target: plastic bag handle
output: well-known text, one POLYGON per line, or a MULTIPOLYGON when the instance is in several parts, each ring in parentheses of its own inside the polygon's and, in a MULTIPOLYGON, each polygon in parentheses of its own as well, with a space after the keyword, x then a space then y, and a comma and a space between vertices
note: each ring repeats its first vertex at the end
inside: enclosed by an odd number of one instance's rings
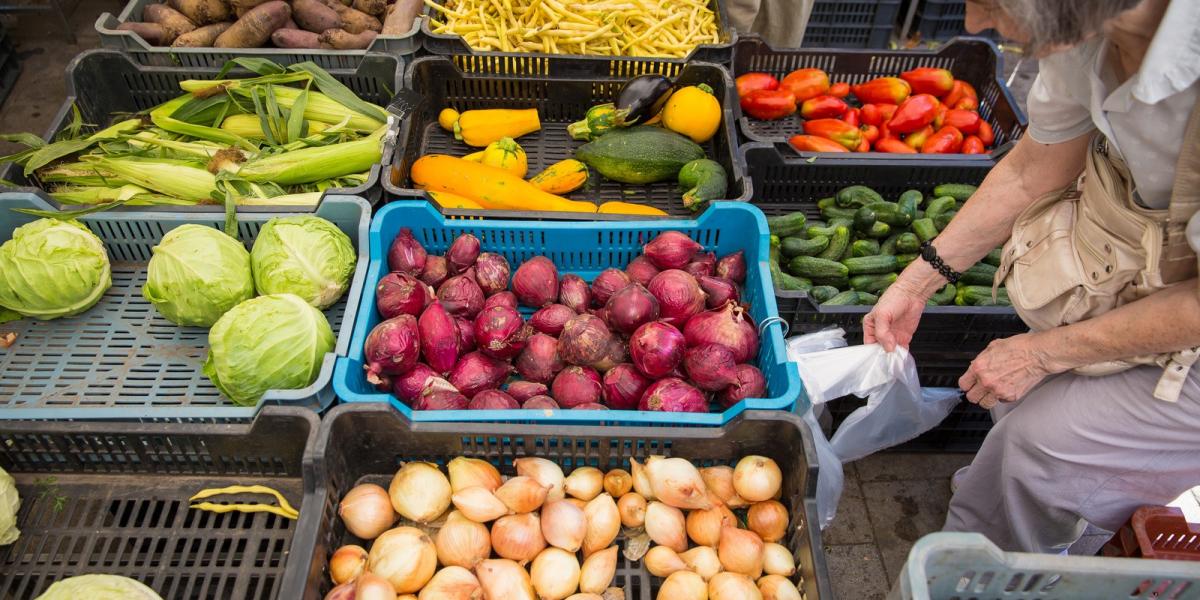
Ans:
POLYGON ((790 325, 788 321, 778 316, 772 316, 765 319, 758 325, 758 332, 761 338, 765 333, 765 329, 775 322, 780 323, 783 330, 783 336, 785 339, 790 331, 790 325))

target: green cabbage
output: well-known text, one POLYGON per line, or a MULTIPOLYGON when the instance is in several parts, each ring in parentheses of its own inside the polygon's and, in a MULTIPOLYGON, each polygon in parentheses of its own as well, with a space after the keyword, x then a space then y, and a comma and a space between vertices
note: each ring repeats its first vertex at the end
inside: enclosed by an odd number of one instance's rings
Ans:
POLYGON ((86 574, 61 580, 50 586, 37 600, 163 600, 154 590, 135 580, 122 576, 99 574, 86 574))
POLYGON ((333 224, 319 217, 306 215, 271 219, 260 231, 251 251, 252 266, 256 288, 260 294, 292 293, 319 309, 324 309, 336 303, 346 291, 355 270, 357 255, 349 237, 333 224))
POLYGON ((12 239, 0 246, 0 306, 29 317, 46 320, 77 315, 94 306, 111 286, 111 268, 108 256, 101 240, 83 225, 74 220, 41 219, 16 228, 12 239))
POLYGON ((333 351, 336 341, 330 325, 322 313, 294 294, 275 294, 247 300, 227 312, 214 324, 209 333, 209 352, 202 370, 222 392, 236 404, 247 406, 256 405, 266 391, 273 389, 299 389, 311 385, 319 374, 325 354, 333 351))
POLYGON ((20 504, 20 500, 14 478, 0 467, 0 546, 11 544, 17 540, 20 534, 16 524, 16 517, 20 504))
POLYGON ((196 224, 185 224, 167 233, 153 250, 153 255, 148 265, 147 281, 142 290, 143 296, 168 320, 178 325, 210 327, 226 312, 238 304, 254 297, 255 293, 249 254, 241 243, 217 229, 196 224))

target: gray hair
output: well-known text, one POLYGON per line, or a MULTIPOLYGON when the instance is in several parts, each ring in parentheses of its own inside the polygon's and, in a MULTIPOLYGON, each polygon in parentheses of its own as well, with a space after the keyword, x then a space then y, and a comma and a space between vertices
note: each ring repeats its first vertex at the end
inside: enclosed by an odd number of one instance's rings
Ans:
POLYGON ((1030 36, 1030 45, 1035 48, 1059 45, 1073 46, 1096 34, 1102 33, 1104 23, 1117 15, 1138 5, 1143 0, 975 0, 993 6, 1007 15, 1030 36))

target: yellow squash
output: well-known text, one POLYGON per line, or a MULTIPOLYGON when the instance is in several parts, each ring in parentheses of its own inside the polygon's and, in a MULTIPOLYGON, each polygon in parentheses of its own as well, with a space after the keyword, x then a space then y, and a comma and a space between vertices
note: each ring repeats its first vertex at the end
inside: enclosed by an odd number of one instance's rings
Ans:
POLYGON ((600 205, 597 212, 601 214, 616 214, 637 215, 660 216, 669 216, 666 212, 651 206, 633 203, 614 201, 610 201, 600 205))
POLYGON ((438 122, 441 127, 447 131, 453 132, 454 128, 454 125, 458 120, 461 114, 453 108, 445 108, 438 114, 438 122))
POLYGON ((448 192, 473 201, 487 209, 574 212, 596 213, 596 206, 592 203, 575 201, 544 192, 521 178, 501 169, 447 155, 425 155, 413 164, 410 174, 412 180, 419 188, 435 192, 448 192))
POLYGON ((492 109, 470 110, 460 114, 453 125, 454 137, 476 147, 484 147, 505 137, 514 138, 540 130, 540 121, 537 109, 492 109))
POLYGON ((528 165, 526 153, 513 139, 507 137, 490 144, 482 151, 476 152, 463 157, 464 159, 503 169, 519 177, 524 178, 528 170, 528 165))
POLYGON ((554 194, 564 194, 572 192, 583 186, 588 178, 588 169, 586 165, 576 159, 566 159, 550 166, 529 180, 531 184, 543 191, 554 194))
POLYGON ((435 191, 427 190, 427 194, 441 207, 445 209, 483 209, 483 206, 471 199, 442 191, 435 191))
POLYGON ((702 84, 698 86, 687 86, 676 91, 670 98, 661 113, 663 124, 666 128, 691 138, 694 143, 704 143, 713 137, 718 130, 721 120, 721 106, 709 86, 702 84))

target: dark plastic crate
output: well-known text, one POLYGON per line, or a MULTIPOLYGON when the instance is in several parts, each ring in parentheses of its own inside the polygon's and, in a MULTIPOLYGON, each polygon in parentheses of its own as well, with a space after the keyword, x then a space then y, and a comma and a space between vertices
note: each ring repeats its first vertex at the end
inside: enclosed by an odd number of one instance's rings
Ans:
POLYGON ((976 35, 999 41, 1003 39, 996 30, 990 29, 978 34, 969 34, 965 28, 965 15, 966 9, 965 0, 912 0, 919 2, 915 18, 914 31, 920 34, 921 41, 945 41, 958 36, 971 35, 976 35))
MULTIPOLYGON (((353 486, 364 481, 386 485, 401 463, 420 459, 442 465, 458 455, 486 459, 507 475, 514 475, 513 458, 539 456, 558 462, 568 473, 573 466, 629 469, 629 459, 658 454, 688 458, 699 465, 733 464, 744 455, 761 454, 777 460, 784 475, 783 498, 791 516, 790 535, 784 542, 794 553, 799 575, 793 578, 806 600, 829 600, 833 599, 820 530, 814 524, 817 465, 810 431, 795 415, 778 411, 748 411, 720 428, 654 427, 594 427, 584 426, 409 422, 385 403, 336 406, 324 419, 313 456, 317 478, 316 488, 305 500, 306 506, 321 506, 321 513, 303 513, 281 598, 318 600, 331 588, 327 561, 334 550, 344 544, 369 545, 346 532, 336 513, 338 500, 353 486)), ((615 584, 624 588, 627 600, 654 600, 661 580, 650 576, 641 563, 619 558, 615 584)), ((624 549, 624 535, 616 542, 624 549)))
MULTIPOLYGON (((77 55, 67 66, 67 98, 43 139, 50 141, 71 122, 73 103, 80 111, 84 122, 92 131, 114 122, 114 113, 131 113, 145 111, 184 94, 178 85, 182 80, 216 78, 219 68, 141 66, 128 54, 116 50, 92 49, 77 55)), ((363 99, 381 106, 387 106, 402 80, 403 59, 383 54, 362 56, 356 69, 326 69, 329 73, 363 99)), ((352 188, 335 188, 326 190, 325 194, 357 195, 366 199, 373 205, 379 202, 382 192, 379 185, 381 166, 372 167, 366 183, 352 188)), ((42 189, 36 176, 26 177, 19 166, 8 164, 3 178, 26 191, 35 192, 56 207, 63 207, 42 189)), ((131 207, 141 211, 187 212, 192 211, 223 212, 224 208, 218 204, 192 207, 160 206, 131 207)), ((295 212, 312 212, 316 207, 241 207, 238 212, 259 210, 295 212)), ((226 77, 237 78, 252 76, 250 72, 238 69, 229 73, 226 77)), ((385 146, 384 156, 391 150, 385 146)))
MULTIPOLYGON (((265 485, 279 490, 306 519, 320 507, 308 501, 304 489, 312 484, 302 462, 316 438, 319 421, 313 412, 294 408, 272 407, 263 411, 253 423, 234 424, 130 423, 126 422, 0 421, 0 466, 15 477, 21 501, 16 523, 22 535, 14 544, 0 547, 0 598, 34 598, 61 578, 90 573, 104 573, 135 578, 169 599, 279 599, 298 523, 269 513, 218 513, 189 509, 188 498, 201 489, 237 485, 265 485), (66 498, 56 510, 58 495, 66 498)), ((215 502, 265 502, 263 495, 239 494, 211 499, 215 502)))
MULTIPOLYGON (((857 84, 877 77, 892 76, 917 67, 939 67, 951 70, 956 77, 971 83, 979 95, 979 113, 994 128, 995 142, 990 154, 974 155, 955 154, 941 155, 919 155, 919 160, 940 165, 963 162, 992 164, 1007 150, 1007 146, 1021 136, 1028 121, 1004 83, 1002 56, 994 43, 982 38, 959 37, 935 50, 906 50, 884 51, 865 50, 795 49, 776 50, 759 38, 742 37, 737 44, 733 70, 734 77, 750 72, 765 72, 780 78, 799 68, 820 68, 827 72, 832 80, 857 84)), ((788 138, 802 132, 802 120, 797 114, 784 119, 765 121, 743 116, 739 106, 736 110, 740 135, 751 141, 786 144, 788 138)), ((883 162, 913 160, 912 155, 880 153, 801 153, 791 150, 794 154, 807 157, 816 156, 821 160, 858 160, 869 157, 883 162)))
POLYGON ((802 44, 806 48, 888 49, 903 0, 816 0, 812 8, 802 44))
MULTIPOLYGON (((585 143, 567 135, 566 125, 582 119, 591 106, 613 101, 626 79, 644 73, 663 72, 682 85, 706 84, 712 87, 723 108, 722 122, 714 138, 702 145, 708 156, 723 165, 729 177, 728 200, 748 200, 751 195, 750 182, 738 157, 732 106, 736 106, 736 91, 726 68, 711 64, 694 62, 682 66, 650 59, 626 59, 615 62, 621 69, 611 72, 607 61, 582 61, 556 57, 527 60, 552 66, 548 74, 523 74, 518 60, 493 60, 489 73, 466 71, 446 57, 424 57, 413 62, 405 75, 405 87, 424 97, 411 115, 397 124, 395 151, 384 156, 384 188, 392 199, 422 196, 409 179, 410 166, 423 155, 436 153, 462 156, 480 150, 457 140, 437 124, 438 113, 447 106, 460 110, 503 108, 537 108, 543 128, 516 140, 526 152, 531 176, 557 162, 574 156, 574 150, 585 143)), ((673 181, 642 185, 625 184, 605 179, 595 171, 586 186, 568 195, 571 199, 591 202, 624 201, 648 204, 677 217, 694 215, 682 205, 680 186, 673 181)), ((643 220, 647 217, 608 214, 443 210, 445 215, 471 217, 514 217, 522 219, 643 220)))
POLYGON ((0 24, 0 107, 5 101, 14 88, 21 72, 21 65, 19 57, 17 56, 10 37, 6 29, 0 24))

